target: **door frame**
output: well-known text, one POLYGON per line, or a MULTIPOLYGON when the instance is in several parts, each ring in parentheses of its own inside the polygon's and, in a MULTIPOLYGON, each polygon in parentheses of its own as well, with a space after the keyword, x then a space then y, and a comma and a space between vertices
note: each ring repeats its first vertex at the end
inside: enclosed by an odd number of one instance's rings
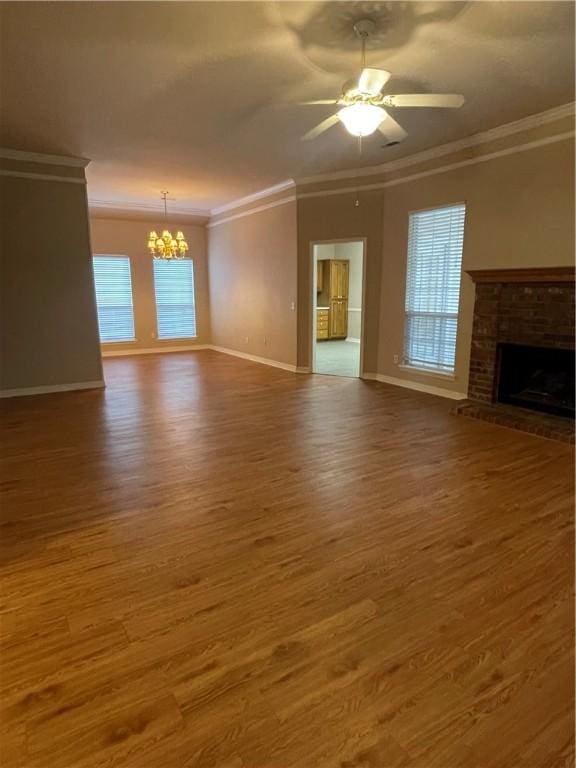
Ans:
POLYGON ((310 322, 311 330, 311 342, 310 373, 316 373, 316 321, 317 315, 316 311, 317 303, 317 277, 315 251, 315 246, 362 242, 362 300, 360 326, 359 378, 363 378, 364 370, 365 318, 366 296, 366 269, 367 237, 347 237, 343 238, 309 241, 309 257, 310 281, 312 294, 310 322))

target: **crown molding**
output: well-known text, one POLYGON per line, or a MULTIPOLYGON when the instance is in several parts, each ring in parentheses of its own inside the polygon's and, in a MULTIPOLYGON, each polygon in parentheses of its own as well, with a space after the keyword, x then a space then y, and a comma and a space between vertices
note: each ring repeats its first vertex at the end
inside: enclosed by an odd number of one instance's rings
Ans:
POLYGON ((285 191, 294 188, 295 184, 294 179, 289 179, 282 182, 249 195, 235 200, 231 202, 215 208, 210 211, 210 216, 215 216, 250 204, 263 198, 271 196, 285 191))
POLYGON ((395 160, 374 166, 352 169, 296 178, 296 184, 300 185, 345 179, 363 177, 391 172, 413 165, 425 162, 469 148, 510 136, 520 132, 536 128, 575 115, 575 102, 567 104, 508 123, 496 127, 488 130, 395 160))
POLYGON ((214 228, 231 221, 238 219, 243 218, 292 202, 296 202, 297 198, 295 194, 272 201, 272 202, 258 206, 214 221, 212 219, 207 225, 208 228, 214 228))
MULTIPOLYGON (((375 166, 345 170, 286 180, 277 184, 209 210, 170 206, 170 216, 210 219, 208 226, 213 227, 231 220, 262 211, 294 200, 295 196, 291 195, 264 205, 214 221, 213 217, 229 212, 302 185, 371 176, 399 170, 472 147, 484 144, 563 119, 574 115, 576 103, 572 102, 458 140, 375 166)), ((447 165, 387 182, 366 184, 357 189, 375 189, 394 185, 502 156, 548 144, 573 136, 573 131, 511 147, 476 158, 447 165)), ((121 215, 156 216, 163 213, 163 203, 123 202, 89 198, 89 208, 94 211, 109 211, 121 215)), ((90 161, 82 158, 69 158, 0 148, 0 157, 83 167, 90 161)), ((297 197, 309 197, 350 192, 350 187, 312 192, 299 192, 297 197)))
POLYGON ((420 179, 487 162, 491 160, 516 154, 570 139, 574 139, 575 131, 573 130, 523 144, 517 144, 507 148, 468 159, 448 164, 387 181, 381 181, 368 184, 353 184, 334 188, 308 192, 298 192, 297 199, 303 199, 336 195, 353 192, 368 191, 392 187, 412 182, 420 179))
MULTIPOLYGON (((107 211, 125 215, 138 214, 141 216, 151 216, 155 217, 164 214, 164 207, 163 203, 152 203, 126 202, 100 199, 96 198, 89 198, 88 205, 90 210, 107 211)), ((193 208, 177 207, 170 205, 169 213, 171 217, 190 217, 209 219, 210 215, 210 211, 205 209, 197 209, 193 208)))
POLYGON ((5 159, 23 162, 84 168, 90 163, 90 159, 79 157, 54 155, 38 153, 7 148, 0 147, 0 158, 5 159))
POLYGON ((64 176, 53 174, 45 174, 41 173, 17 171, 0 169, 0 176, 5 177, 11 177, 28 179, 45 181, 77 184, 86 185, 86 181, 84 177, 64 176))

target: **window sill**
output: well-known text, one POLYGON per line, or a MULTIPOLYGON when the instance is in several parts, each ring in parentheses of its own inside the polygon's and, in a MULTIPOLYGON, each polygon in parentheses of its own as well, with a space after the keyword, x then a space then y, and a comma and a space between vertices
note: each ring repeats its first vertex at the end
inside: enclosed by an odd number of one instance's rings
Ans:
POLYGON ((154 340, 160 343, 167 341, 169 342, 180 341, 194 341, 199 338, 196 336, 192 336, 186 337, 179 336, 175 337, 164 337, 160 338, 158 337, 154 340))
POLYGON ((440 370, 425 368, 403 364, 402 364, 397 367, 404 371, 416 373, 420 375, 426 375, 447 380, 456 380, 456 375, 451 372, 445 372, 440 370))

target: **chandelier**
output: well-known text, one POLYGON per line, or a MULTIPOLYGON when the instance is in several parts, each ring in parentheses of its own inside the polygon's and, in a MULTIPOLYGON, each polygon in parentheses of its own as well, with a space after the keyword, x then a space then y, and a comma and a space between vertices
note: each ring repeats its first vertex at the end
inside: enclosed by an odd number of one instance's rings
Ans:
MULTIPOLYGON (((188 245, 186 240, 182 231, 177 231, 174 238, 170 232, 166 227, 159 238, 157 231, 153 230, 149 233, 148 242, 148 248, 150 252, 155 259, 162 259, 166 260, 181 259, 185 258, 188 250, 188 245)), ((167 209, 168 191, 161 191, 161 198, 164 203, 164 208, 165 220, 167 223, 167 209)))

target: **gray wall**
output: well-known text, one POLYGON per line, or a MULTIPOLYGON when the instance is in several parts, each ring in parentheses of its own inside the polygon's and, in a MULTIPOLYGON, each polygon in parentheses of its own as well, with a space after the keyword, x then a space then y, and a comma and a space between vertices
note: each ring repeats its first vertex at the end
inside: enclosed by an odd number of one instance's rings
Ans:
MULTIPOLYGON (((48 180, 35 176, 29 178, 6 175, 0 177, 0 391, 85 384, 102 382, 102 373, 90 249, 85 184, 48 180)), ((34 163, 33 172, 56 175, 60 172, 56 165, 39 168, 34 163)), ((12 161, 2 165, 10 171, 26 173, 31 164, 22 163, 19 172, 12 161)), ((76 168, 75 175, 84 180, 84 169, 76 168)), ((69 168, 61 172, 70 176, 69 168)))

